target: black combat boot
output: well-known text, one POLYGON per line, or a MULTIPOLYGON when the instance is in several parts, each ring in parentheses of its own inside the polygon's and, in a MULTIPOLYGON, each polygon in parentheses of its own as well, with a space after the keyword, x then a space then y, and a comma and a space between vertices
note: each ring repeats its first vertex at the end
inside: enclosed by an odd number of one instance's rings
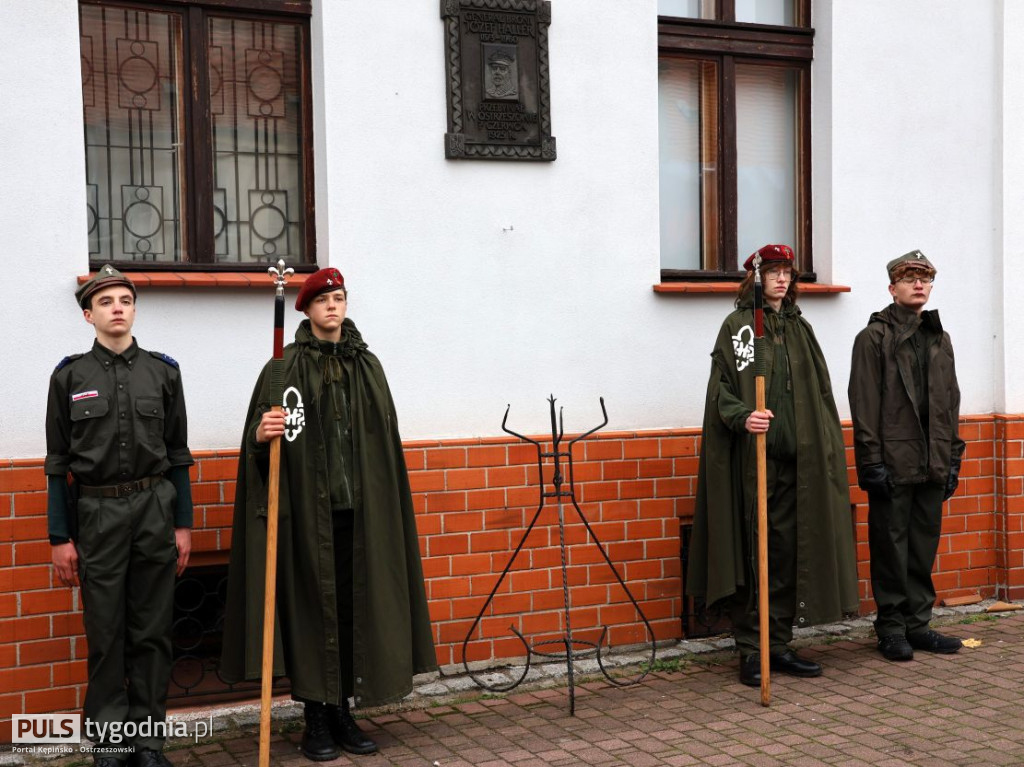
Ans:
MULTIPOLYGON (((161 751, 142 748, 137 750, 134 756, 134 767, 172 767, 171 763, 161 751)), ((118 767, 122 766, 119 762, 118 767)))
POLYGON ((350 712, 347 699, 342 706, 327 704, 326 707, 328 724, 333 741, 347 752, 355 754, 367 754, 376 752, 378 748, 377 744, 360 729, 350 712))
POLYGON ((962 641, 958 638, 944 635, 930 629, 920 632, 908 633, 906 639, 913 649, 942 654, 952 654, 958 652, 962 645, 962 641))
POLYGON ((741 659, 740 666, 740 680, 742 684, 754 687, 760 687, 762 679, 759 653, 753 653, 741 659))
POLYGON ((328 723, 327 709, 324 703, 306 701, 304 705, 305 728, 301 742, 301 750, 304 756, 313 761, 328 761, 339 757, 341 752, 333 740, 328 723))

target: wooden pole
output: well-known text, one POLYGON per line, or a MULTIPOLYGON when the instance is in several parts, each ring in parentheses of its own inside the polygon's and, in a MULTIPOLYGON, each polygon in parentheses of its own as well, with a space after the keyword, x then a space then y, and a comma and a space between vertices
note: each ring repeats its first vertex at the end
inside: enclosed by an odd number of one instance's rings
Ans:
MULTIPOLYGON (((766 433, 759 433, 756 437, 757 465, 757 512, 758 534, 758 589, 759 639, 761 678, 761 704, 768 707, 771 698, 770 683, 770 670, 768 554, 766 433)), ((758 376, 755 380, 756 388, 757 410, 765 411, 765 376, 758 376)))
MULTIPOLYGON (((756 434, 757 494, 757 534, 759 645, 759 653, 761 677, 761 705, 768 707, 771 698, 770 679, 769 599, 768 566, 767 476, 766 433, 756 434)), ((756 410, 764 412, 766 408, 765 385, 765 367, 762 282, 760 272, 761 259, 759 255, 754 261, 755 379, 756 410)))
MULTIPOLYGON (((273 675, 276 592, 278 514, 279 493, 280 437, 275 437, 270 444, 270 462, 268 480, 268 496, 266 546, 265 583, 262 648, 260 740, 259 745, 259 767, 269 767, 269 758, 273 675)), ((273 410, 280 411, 282 406, 274 406, 273 410)))
MULTIPOLYGON (((260 732, 258 767, 269 767, 270 749, 276 592, 279 489, 281 441, 279 436, 271 439, 269 461, 263 626, 262 647, 260 732)), ((283 409, 281 404, 283 384, 282 378, 284 297, 283 290, 288 277, 294 272, 291 268, 286 269, 284 261, 279 259, 277 268, 273 267, 267 270, 276 283, 273 358, 271 365, 271 410, 277 412, 283 409)))

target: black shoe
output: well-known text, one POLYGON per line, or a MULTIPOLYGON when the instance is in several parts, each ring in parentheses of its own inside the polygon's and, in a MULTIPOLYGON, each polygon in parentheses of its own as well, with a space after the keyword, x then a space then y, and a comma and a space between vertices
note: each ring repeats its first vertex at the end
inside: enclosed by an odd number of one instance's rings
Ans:
POLYGON ((816 677, 822 675, 822 667, 817 663, 801 658, 792 650, 787 650, 782 654, 771 654, 769 659, 772 670, 798 677, 816 677))
POLYGON ((907 635, 907 641, 912 648, 928 652, 944 654, 952 654, 958 652, 962 645, 961 639, 943 635, 933 630, 929 629, 922 632, 911 633, 907 635))
POLYGON ((305 727, 301 742, 301 750, 304 756, 313 761, 329 761, 340 756, 341 752, 333 740, 328 724, 326 704, 314 702, 305 702, 304 707, 305 727))
MULTIPOLYGON (((133 761, 134 767, 172 767, 170 762, 163 753, 164 752, 148 749, 140 749, 135 753, 133 761)), ((123 767, 119 764, 118 767, 123 767)))
POLYGON ((94 767, 124 767, 124 762, 110 756, 94 756, 94 767))
POLYGON ((740 660, 740 680, 742 684, 754 687, 760 687, 762 678, 761 673, 760 658, 758 653, 753 653, 740 660))
POLYGON ((376 752, 378 748, 377 744, 360 729, 347 707, 327 704, 326 708, 327 712, 329 730, 334 742, 348 752, 355 754, 367 754, 376 752))
POLYGON ((893 661, 908 661, 913 659, 913 648, 907 638, 901 634, 890 634, 878 638, 877 646, 882 655, 888 660, 893 661))

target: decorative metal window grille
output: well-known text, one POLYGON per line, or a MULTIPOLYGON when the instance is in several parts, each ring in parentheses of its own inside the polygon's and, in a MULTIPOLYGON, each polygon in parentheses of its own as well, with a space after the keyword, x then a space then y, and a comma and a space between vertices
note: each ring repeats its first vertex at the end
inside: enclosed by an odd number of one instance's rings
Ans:
POLYGON ((712 608, 708 608, 704 601, 690 596, 686 592, 686 579, 689 553, 692 536, 692 524, 682 524, 680 530, 681 542, 681 568, 683 584, 683 608, 681 618, 683 636, 688 639, 713 636, 731 632, 732 626, 728 616, 722 609, 721 605, 717 604, 712 608))
POLYGON ((222 11, 195 6, 164 10, 82 2, 80 20, 90 262, 94 267, 109 262, 135 267, 261 268, 282 258, 295 265, 312 262, 311 192, 306 21, 226 16, 222 11))
MULTIPOLYGON (((227 564, 189 567, 186 574, 176 582, 174 596, 174 618, 172 630, 173 658, 168 698, 177 702, 216 696, 220 699, 240 699, 258 697, 260 689, 259 681, 231 685, 220 677, 220 664, 227 581, 227 564)), ((287 679, 281 678, 275 681, 275 693, 286 692, 290 686, 287 679)))
POLYGON ((213 17, 209 19, 209 53, 210 101, 213 147, 215 253, 217 262, 301 260, 303 241, 302 173, 300 100, 302 38, 299 26, 213 17))
POLYGON ((132 261, 181 260, 184 244, 185 154, 183 150, 184 109, 179 96, 183 88, 182 32, 180 15, 147 11, 86 6, 81 8, 82 84, 84 101, 90 256, 101 261, 132 261))

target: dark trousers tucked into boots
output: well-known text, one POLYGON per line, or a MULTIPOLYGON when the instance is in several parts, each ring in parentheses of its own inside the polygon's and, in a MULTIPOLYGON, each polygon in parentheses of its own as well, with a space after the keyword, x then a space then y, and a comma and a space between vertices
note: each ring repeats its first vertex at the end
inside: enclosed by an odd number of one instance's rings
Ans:
POLYGON ((345 700, 354 694, 353 652, 353 553, 354 513, 351 509, 334 510, 332 517, 336 596, 341 686, 345 700))
POLYGON ((872 592, 877 606, 876 633, 879 637, 919 633, 928 629, 936 596, 931 576, 940 537, 944 486, 926 482, 912 485, 897 485, 892 489, 890 499, 874 493, 869 494, 869 539, 872 592))
POLYGON ((333 519, 334 557, 336 584, 338 629, 342 686, 345 696, 340 705, 327 704, 328 723, 334 742, 349 753, 364 754, 377 752, 377 745, 361 731, 350 712, 348 697, 354 689, 353 656, 353 552, 354 514, 352 510, 343 509, 334 511, 333 519))
POLYGON ((353 754, 367 754, 377 751, 377 744, 363 733, 350 713, 348 698, 354 687, 353 662, 353 608, 352 579, 353 557, 352 540, 355 516, 351 510, 336 510, 333 515, 334 556, 338 630, 343 698, 340 705, 315 701, 304 701, 306 726, 302 741, 302 754, 314 761, 326 761, 339 757, 342 749, 353 754))
MULTIPOLYGON (((769 459, 767 483, 768 495, 768 527, 769 645, 771 654, 778 655, 785 653, 792 638, 796 603, 796 465, 792 462, 769 459)), ((757 596, 756 571, 748 575, 749 583, 738 588, 731 602, 730 612, 736 646, 741 659, 759 651, 759 626, 756 597, 757 596)), ((749 543, 750 551, 757 552, 756 527, 749 543)))
MULTIPOLYGON (((171 633, 177 551, 171 513, 176 497, 174 486, 163 478, 150 488, 123 498, 82 497, 78 502, 79 534, 77 543, 84 625, 88 646, 88 686, 84 703, 84 715, 95 727, 110 731, 110 726, 165 720, 167 691, 171 665, 171 633)), ((99 745, 162 750, 163 738, 152 734, 99 745)))

